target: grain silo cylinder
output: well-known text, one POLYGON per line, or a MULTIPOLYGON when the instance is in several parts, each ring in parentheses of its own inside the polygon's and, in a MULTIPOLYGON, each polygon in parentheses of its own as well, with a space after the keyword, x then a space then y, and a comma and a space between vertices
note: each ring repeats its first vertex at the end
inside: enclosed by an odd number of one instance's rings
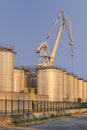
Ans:
POLYGON ((19 68, 15 68, 14 71, 14 92, 23 92, 24 90, 24 70, 19 68))
POLYGON ((70 101, 74 101, 74 78, 73 74, 69 73, 67 73, 67 92, 66 90, 67 99, 70 101))
POLYGON ((67 75, 66 71, 63 71, 63 101, 66 101, 67 99, 66 91, 67 85, 67 75))
POLYGON ((58 101, 63 101, 64 97, 64 73, 62 69, 57 69, 56 72, 57 77, 56 80, 57 84, 56 91, 56 96, 58 99, 58 101), (57 96, 58 95, 60 96, 57 96))
POLYGON ((0 91, 11 92, 15 91, 14 90, 14 80, 13 76, 14 74, 14 50, 10 48, 0 47, 0 91))
POLYGON ((49 100, 52 101, 57 101, 62 100, 62 92, 63 94, 62 89, 62 72, 64 71, 60 70, 59 70, 55 68, 45 68, 41 69, 37 69, 37 94, 44 95, 48 95, 49 96, 49 100))
POLYGON ((73 85, 74 89, 73 92, 74 90, 74 101, 77 101, 77 97, 78 89, 77 90, 78 86, 77 82, 78 84, 77 80, 78 78, 75 74, 74 77, 74 87, 73 85))
POLYGON ((83 98, 84 102, 86 102, 87 94, 87 81, 84 80, 83 82, 84 84, 84 88, 82 89, 84 89, 83 91, 84 95, 83 93, 83 98))
POLYGON ((87 101, 87 80, 86 82, 86 103, 87 101))
POLYGON ((83 87, 84 89, 83 79, 79 78, 78 79, 78 100, 76 101, 83 101, 83 89, 84 91, 83 87))

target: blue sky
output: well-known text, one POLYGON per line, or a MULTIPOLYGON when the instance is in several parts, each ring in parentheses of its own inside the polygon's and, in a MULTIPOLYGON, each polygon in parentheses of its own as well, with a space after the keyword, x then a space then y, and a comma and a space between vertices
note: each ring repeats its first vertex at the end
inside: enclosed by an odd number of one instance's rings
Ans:
MULTIPOLYGON (((71 17, 72 23, 72 33, 74 44, 74 49, 73 54, 74 52, 73 67, 73 72, 79 76, 85 79, 87 79, 87 13, 87 0, 36 0, 0 0, 0 41, 2 45, 2 43, 14 45, 15 49, 17 53, 15 56, 15 64, 16 66, 27 65, 36 65, 38 62, 38 55, 34 53, 34 51, 38 46, 40 43, 44 41, 46 37, 57 17, 61 9, 65 9, 63 10, 71 17)), ((55 60, 55 65, 58 66, 65 68, 67 71, 72 72, 72 61, 70 55, 71 57, 71 48, 69 44, 69 40, 65 31, 63 31, 60 42, 58 48, 55 60)), ((50 50, 52 49, 55 39, 57 32, 57 28, 54 34, 53 33, 50 40, 48 43, 50 50)))

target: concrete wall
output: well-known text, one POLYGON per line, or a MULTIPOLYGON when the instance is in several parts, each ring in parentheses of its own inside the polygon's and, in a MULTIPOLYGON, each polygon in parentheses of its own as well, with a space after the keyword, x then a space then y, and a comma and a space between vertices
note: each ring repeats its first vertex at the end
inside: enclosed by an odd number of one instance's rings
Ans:
POLYGON ((4 100, 2 99, 13 100, 35 100, 48 101, 49 99, 48 95, 39 95, 32 93, 31 94, 27 93, 20 93, 14 92, 16 93, 4 92, 0 92, 0 99, 4 100))

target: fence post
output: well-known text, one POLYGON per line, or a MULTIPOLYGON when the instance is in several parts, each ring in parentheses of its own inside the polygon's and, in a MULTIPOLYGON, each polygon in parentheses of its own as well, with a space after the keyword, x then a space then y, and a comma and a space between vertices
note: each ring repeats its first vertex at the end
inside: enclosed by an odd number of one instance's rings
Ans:
POLYGON ((57 102, 58 104, 58 112, 59 110, 59 101, 57 102))
POLYGON ((40 102, 36 101, 37 106, 37 110, 35 111, 39 112, 40 111, 39 108, 39 104, 38 103, 40 102))
POLYGON ((57 100, 56 102, 56 112, 57 110, 57 100))
POLYGON ((45 100, 44 103, 44 113, 46 111, 45 104, 45 100))
POLYGON ((47 102, 47 112, 48 110, 48 100, 47 102))
POLYGON ((62 102, 63 104, 63 111, 64 109, 64 102, 62 102))
POLYGON ((13 100, 11 100, 11 113, 13 117, 13 100))
POLYGON ((23 101, 23 116, 25 111, 24 108, 24 99, 23 101))
POLYGON ((19 99, 18 101, 18 116, 19 114, 19 99))
POLYGON ((54 100, 53 102, 53 112, 54 110, 54 100))
POLYGON ((56 101, 56 109, 58 112, 58 101, 56 101))
POLYGON ((5 99, 5 115, 7 115, 7 99, 5 99))
POLYGON ((29 113, 29 99, 28 101, 28 115, 29 113))

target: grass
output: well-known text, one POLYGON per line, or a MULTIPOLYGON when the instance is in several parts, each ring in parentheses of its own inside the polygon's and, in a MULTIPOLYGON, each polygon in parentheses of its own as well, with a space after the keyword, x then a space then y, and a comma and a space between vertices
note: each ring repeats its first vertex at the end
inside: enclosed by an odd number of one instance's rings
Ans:
POLYGON ((30 119, 21 119, 12 121, 12 123, 11 124, 16 126, 22 124, 29 123, 30 124, 35 123, 46 120, 51 119, 53 119, 66 116, 70 116, 72 114, 60 114, 56 115, 52 114, 51 115, 50 117, 42 117, 30 119))
POLYGON ((38 118, 28 119, 21 119, 12 121, 12 124, 17 125, 18 124, 31 123, 38 122, 39 121, 48 119, 48 117, 42 117, 38 118))

